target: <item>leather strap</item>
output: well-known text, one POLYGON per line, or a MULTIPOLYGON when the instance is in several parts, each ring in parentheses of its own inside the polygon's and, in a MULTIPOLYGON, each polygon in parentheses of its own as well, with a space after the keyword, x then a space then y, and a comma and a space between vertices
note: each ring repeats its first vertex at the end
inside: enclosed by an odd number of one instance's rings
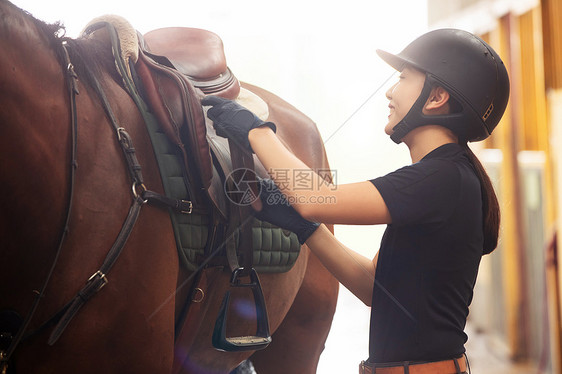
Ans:
POLYGON ((75 315, 85 303, 107 284, 108 281, 106 275, 111 269, 121 252, 126 243, 140 213, 140 209, 145 202, 138 196, 135 200, 129 211, 129 213, 115 242, 98 271, 91 276, 84 287, 82 288, 67 306, 66 310, 64 314, 49 337, 48 344, 53 345, 59 338, 75 315))
MULTIPOLYGON (((244 201, 237 203, 231 200, 231 205, 229 228, 229 234, 233 234, 234 230, 239 230, 239 236, 238 247, 241 248, 242 262, 242 266, 240 266, 237 257, 235 246, 232 252, 232 245, 227 244, 227 257, 231 270, 233 271, 241 267, 243 268, 244 275, 247 275, 253 266, 253 243, 252 222, 253 214, 251 206, 244 201)), ((249 171, 253 173, 254 167, 253 155, 244 150, 234 142, 229 140, 229 145, 232 162, 233 175, 238 171, 244 173, 245 177, 249 171)), ((252 191, 247 191, 257 197, 257 191, 252 187, 257 185, 251 181, 246 185, 252 189, 252 191)), ((230 235, 227 239, 234 241, 234 235, 230 235)))
POLYGON ((68 232, 73 200, 75 181, 75 172, 77 164, 76 158, 77 152, 78 124, 76 106, 76 96, 79 92, 77 84, 78 78, 76 74, 67 49, 68 47, 66 41, 62 42, 61 47, 63 54, 65 75, 68 87, 70 102, 71 142, 71 151, 69 169, 69 190, 65 222, 60 234, 59 243, 48 273, 39 292, 35 292, 35 298, 31 307, 13 339, 5 352, 0 351, 0 370, 5 371, 8 369, 8 363, 12 355, 19 344, 23 339, 29 325, 39 305, 40 301, 44 298, 44 294, 52 276, 68 232))
POLYGON ((183 200, 171 198, 161 194, 151 191, 146 190, 142 195, 143 199, 148 200, 149 202, 158 204, 172 209, 177 212, 185 214, 191 214, 194 210, 192 202, 188 200, 183 200))
POLYGON ((361 362, 359 366, 359 373, 362 374, 459 374, 466 373, 467 365, 465 358, 461 357, 448 360, 425 363, 405 362, 389 364, 374 364, 364 361, 361 362))

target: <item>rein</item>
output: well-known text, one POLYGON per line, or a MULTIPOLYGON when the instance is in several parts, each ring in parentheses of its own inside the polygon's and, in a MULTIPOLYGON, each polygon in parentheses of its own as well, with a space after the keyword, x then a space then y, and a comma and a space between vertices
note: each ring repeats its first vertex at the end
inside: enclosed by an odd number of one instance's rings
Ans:
POLYGON ((70 101, 71 137, 71 157, 69 179, 69 193, 64 226, 61 232, 58 246, 49 271, 44 281, 40 291, 34 290, 35 298, 31 308, 20 326, 16 335, 13 339, 5 352, 0 352, 0 369, 2 373, 6 373, 9 360, 17 347, 22 340, 30 322, 34 315, 49 283, 59 258, 65 240, 69 230, 69 225, 75 185, 75 172, 77 165, 76 159, 77 153, 77 132, 78 128, 77 123, 76 97, 79 93, 77 86, 77 79, 78 79, 68 53, 66 42, 63 41, 62 46, 65 68, 65 75, 67 79, 70 101))

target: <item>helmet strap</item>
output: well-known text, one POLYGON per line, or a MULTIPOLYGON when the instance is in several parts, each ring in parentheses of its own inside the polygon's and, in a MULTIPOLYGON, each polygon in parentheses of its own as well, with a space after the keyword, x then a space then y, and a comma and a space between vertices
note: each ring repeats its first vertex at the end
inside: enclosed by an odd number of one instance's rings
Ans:
POLYGON ((453 113, 435 116, 435 115, 430 116, 423 114, 423 108, 428 99, 435 81, 434 81, 428 73, 421 92, 419 96, 403 119, 393 128, 393 132, 390 137, 396 144, 400 144, 405 136, 414 129, 426 125, 439 125, 449 129, 459 137, 459 141, 465 141, 466 137, 466 123, 468 119, 466 113, 466 109, 464 105, 462 111, 457 113, 453 113))
POLYGON ((421 93, 408 112, 404 117, 398 124, 394 126, 393 131, 390 137, 396 144, 400 144, 402 142, 402 138, 408 133, 415 128, 421 126, 417 120, 422 114, 423 108, 429 97, 431 91, 432 85, 429 80, 430 79, 426 78, 421 93))

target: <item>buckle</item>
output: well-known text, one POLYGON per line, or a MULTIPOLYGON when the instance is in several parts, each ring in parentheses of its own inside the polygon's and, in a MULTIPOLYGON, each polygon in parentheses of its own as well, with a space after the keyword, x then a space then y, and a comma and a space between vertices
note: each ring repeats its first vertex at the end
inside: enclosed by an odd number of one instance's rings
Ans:
POLYGON ((377 370, 366 362, 368 361, 362 360, 359 367, 360 369, 360 374, 374 374, 376 371, 377 370))
POLYGON ((192 201, 185 200, 181 200, 181 207, 182 207, 180 211, 183 214, 191 214, 193 210, 193 206, 192 201))
POLYGON ((107 280, 106 275, 99 270, 91 276, 88 280, 88 282, 98 282, 98 280, 101 280, 101 283, 97 285, 96 292, 100 290, 102 288, 108 283, 108 278, 107 280), (94 279, 94 278, 98 278, 99 279, 94 279))

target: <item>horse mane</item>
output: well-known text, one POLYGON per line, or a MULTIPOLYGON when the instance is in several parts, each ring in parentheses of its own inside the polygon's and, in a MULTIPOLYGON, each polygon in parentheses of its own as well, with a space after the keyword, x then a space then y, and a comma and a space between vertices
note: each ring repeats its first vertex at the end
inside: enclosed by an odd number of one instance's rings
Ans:
MULTIPOLYGON (((119 85, 121 82, 114 61, 110 46, 96 39, 80 38, 74 39, 66 36, 66 29, 63 22, 47 23, 35 17, 30 13, 4 0, 0 0, 0 5, 7 4, 14 7, 16 12, 20 13, 23 19, 30 21, 32 25, 36 28, 40 36, 54 52, 59 62, 63 68, 66 68, 66 62, 65 53, 63 47, 63 42, 66 43, 68 52, 75 71, 82 83, 91 87, 94 79, 103 82, 100 78, 106 71, 119 85)), ((5 18, 6 14, 0 8, 0 17, 5 18)))

